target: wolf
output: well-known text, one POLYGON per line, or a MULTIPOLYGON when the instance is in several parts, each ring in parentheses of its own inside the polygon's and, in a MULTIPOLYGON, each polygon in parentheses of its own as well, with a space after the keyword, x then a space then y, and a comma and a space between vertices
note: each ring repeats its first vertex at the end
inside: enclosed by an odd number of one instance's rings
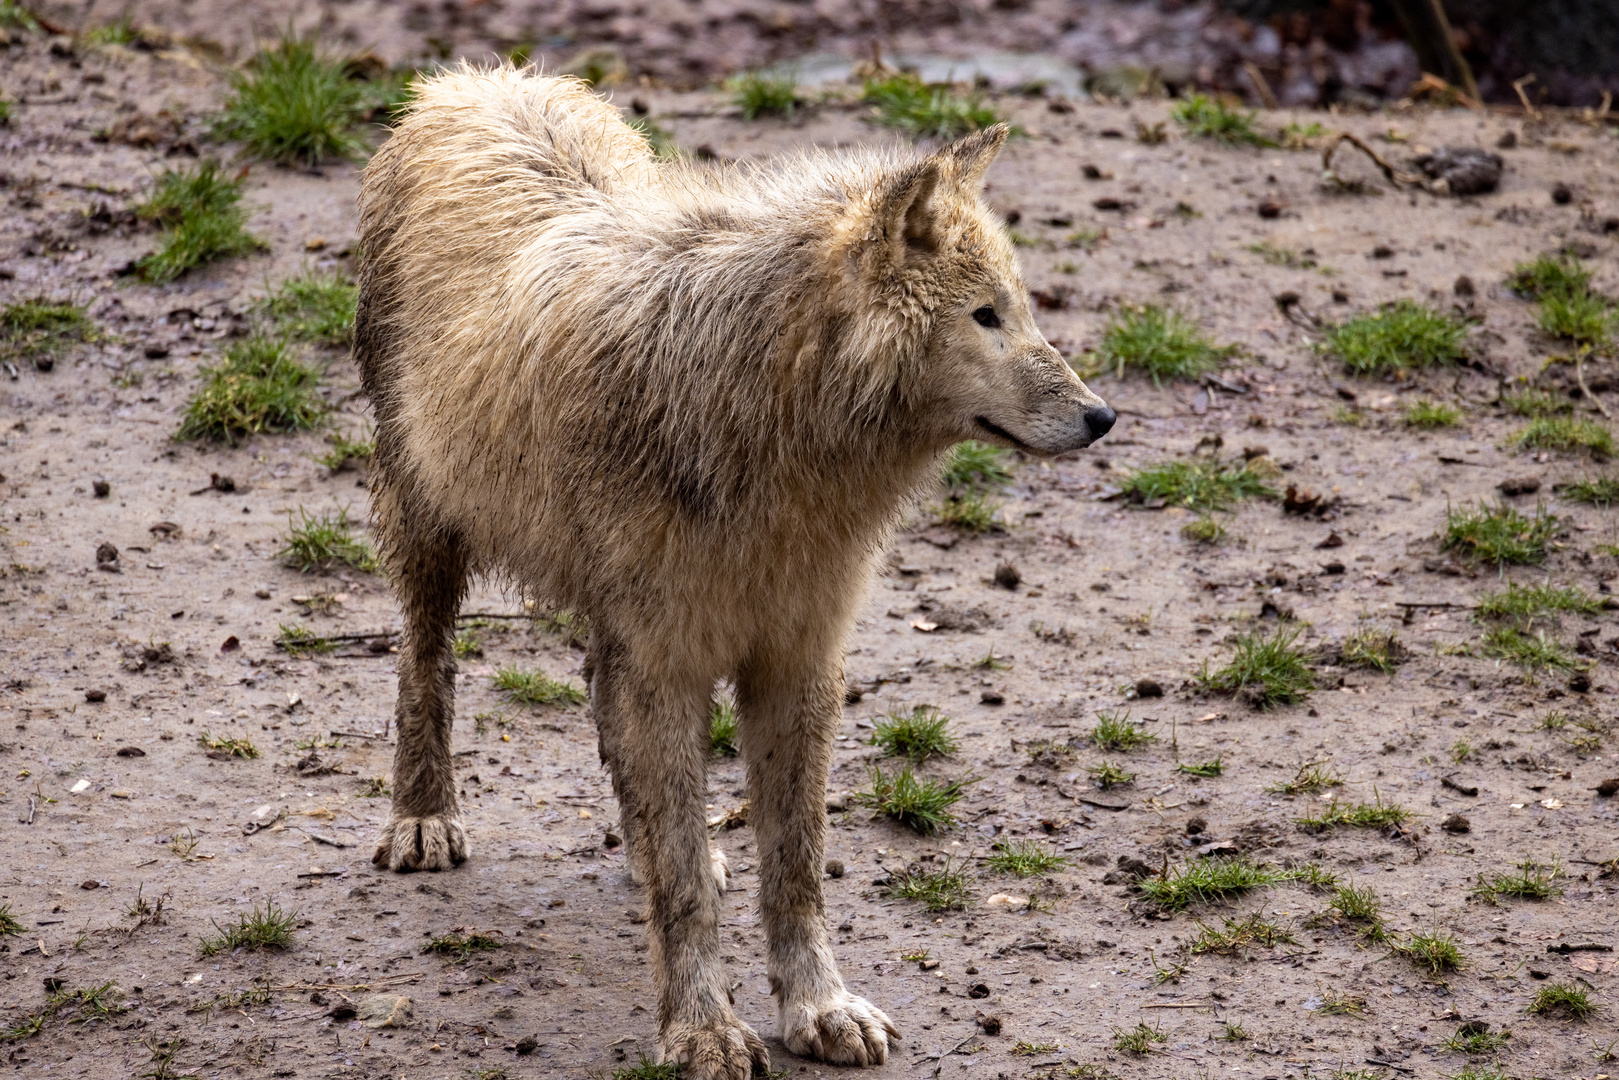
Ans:
POLYGON ((843 646, 876 561, 955 443, 974 438, 1041 459, 1090 445, 1116 418, 1040 334, 1004 226, 981 199, 982 179, 1009 134, 997 124, 929 154, 891 149, 799 153, 766 163, 720 166, 660 158, 614 108, 576 80, 464 65, 421 81, 396 131, 364 170, 355 354, 375 415, 377 445, 371 484, 378 548, 403 609, 392 808, 373 860, 396 871, 451 869, 468 857, 451 771, 454 619, 470 578, 491 575, 588 619, 587 677, 602 759, 610 770, 630 859, 649 896, 649 954, 656 976, 658 1053, 697 1080, 735 1080, 770 1062, 764 1042, 733 1012, 717 939, 724 871, 709 850, 703 810, 710 702, 719 681, 733 686, 760 861, 760 901, 781 1040, 792 1053, 837 1063, 882 1064, 899 1031, 879 1008, 846 990, 828 940, 822 891, 826 775, 844 700, 843 646))

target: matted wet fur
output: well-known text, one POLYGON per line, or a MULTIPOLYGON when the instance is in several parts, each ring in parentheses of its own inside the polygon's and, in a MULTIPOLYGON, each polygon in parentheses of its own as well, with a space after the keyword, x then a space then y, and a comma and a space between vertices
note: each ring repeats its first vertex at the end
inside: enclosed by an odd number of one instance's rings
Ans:
POLYGON ((373 495, 380 550, 404 609, 393 808, 374 860, 397 870, 446 870, 468 857, 450 770, 454 619, 470 574, 502 575, 531 595, 588 617, 590 696, 635 866, 648 891, 660 1054, 686 1063, 689 1079, 740 1078, 769 1063, 764 1043, 732 1011, 716 933, 724 874, 711 859, 703 812, 709 705, 717 680, 733 682, 760 860, 761 906, 782 1039, 791 1052, 841 1063, 880 1064, 898 1033, 884 1013, 845 989, 828 942, 821 889, 826 771, 843 701, 843 644, 876 558, 953 443, 975 437, 1042 457, 1090 444, 1114 418, 1038 333, 1009 242, 977 190, 1007 131, 992 127, 929 156, 882 150, 800 155, 764 165, 721 168, 659 160, 614 109, 577 81, 467 66, 420 82, 405 118, 366 170, 361 198, 363 255, 355 352, 378 423, 373 495))

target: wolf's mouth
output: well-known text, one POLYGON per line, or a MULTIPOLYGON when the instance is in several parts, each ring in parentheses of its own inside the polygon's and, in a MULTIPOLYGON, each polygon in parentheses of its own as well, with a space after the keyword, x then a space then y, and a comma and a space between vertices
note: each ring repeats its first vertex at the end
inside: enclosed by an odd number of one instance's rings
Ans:
POLYGON ((1033 453, 1037 453, 1033 448, 1004 429, 983 417, 975 417, 975 423, 986 432, 990 434, 1013 444, 1016 448, 1033 453))

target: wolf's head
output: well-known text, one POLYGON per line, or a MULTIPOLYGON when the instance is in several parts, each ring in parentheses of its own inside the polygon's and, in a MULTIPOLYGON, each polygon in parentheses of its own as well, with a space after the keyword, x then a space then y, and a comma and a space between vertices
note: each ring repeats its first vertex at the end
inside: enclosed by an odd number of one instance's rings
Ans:
POLYGON ((893 169, 877 181, 854 215, 847 251, 873 311, 886 311, 913 331, 900 390, 924 437, 941 445, 975 438, 1042 457, 1088 446, 1111 430, 1116 414, 1082 382, 1036 327, 1028 293, 1001 219, 980 200, 981 180, 1006 140, 1009 129, 1001 123, 967 137, 919 161, 893 169))

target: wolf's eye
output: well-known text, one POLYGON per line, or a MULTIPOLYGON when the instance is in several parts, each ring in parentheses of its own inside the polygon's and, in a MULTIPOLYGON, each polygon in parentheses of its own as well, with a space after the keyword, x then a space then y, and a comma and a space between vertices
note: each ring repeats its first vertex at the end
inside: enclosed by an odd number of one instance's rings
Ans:
POLYGON ((987 305, 973 311, 972 316, 977 323, 984 327, 993 329, 1001 327, 1001 321, 993 306, 987 305))

